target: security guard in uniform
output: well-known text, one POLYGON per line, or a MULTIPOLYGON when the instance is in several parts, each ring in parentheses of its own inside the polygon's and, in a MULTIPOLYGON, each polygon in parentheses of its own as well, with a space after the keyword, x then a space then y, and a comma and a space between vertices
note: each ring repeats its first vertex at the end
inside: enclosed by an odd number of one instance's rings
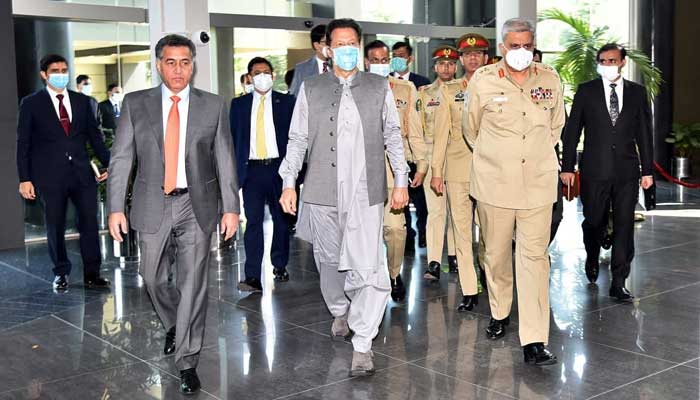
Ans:
POLYGON ((519 334, 526 364, 547 365, 556 363, 556 357, 545 348, 549 334, 549 270, 548 247, 553 204, 557 199, 557 183, 558 163, 553 145, 558 142, 565 119, 562 85, 556 72, 549 66, 532 62, 535 34, 534 24, 526 20, 515 18, 506 21, 502 29, 503 42, 499 47, 506 57, 500 62, 480 68, 469 82, 463 118, 463 133, 473 151, 472 175, 470 182, 470 193, 477 201, 477 208, 486 247, 485 262, 492 318, 486 331, 489 338, 496 339, 502 337, 509 322, 513 293, 512 240, 514 230, 516 239, 515 264, 519 316, 519 334))
MULTIPOLYGON (((446 226, 447 231, 448 263, 452 272, 457 272, 457 262, 453 224, 448 220, 447 209, 447 200, 445 195, 437 193, 425 183, 424 190, 428 210, 427 229, 426 227, 428 267, 423 277, 430 280, 439 280, 446 226)), ((453 80, 456 72, 456 64, 459 58, 457 50, 450 46, 443 46, 438 48, 433 52, 434 68, 438 78, 431 85, 423 86, 419 92, 419 98, 416 108, 420 113, 427 153, 426 158, 429 164, 431 162, 437 122, 435 112, 446 100, 441 89, 446 83, 453 80)), ((430 167, 425 178, 426 182, 431 182, 432 175, 430 167)), ((440 118, 448 118, 447 114, 440 118)))
MULTIPOLYGON (((411 187, 417 187, 421 185, 428 169, 428 164, 426 158, 426 146, 424 142, 420 117, 416 108, 418 93, 413 83, 406 80, 402 80, 389 76, 389 48, 384 42, 376 40, 364 46, 366 70, 383 76, 388 77, 399 115, 406 159, 417 165, 417 171, 411 183, 411 187)), ((407 232, 406 220, 402 210, 392 210, 388 201, 385 207, 383 233, 387 249, 387 256, 392 288, 391 296, 394 301, 401 301, 405 299, 406 290, 400 275, 401 268, 405 252, 407 232)), ((389 194, 393 188, 393 174, 387 157, 386 162, 387 181, 389 194)))
MULTIPOLYGON (((465 57, 474 68, 466 69, 467 73, 461 78, 445 83, 442 88, 445 100, 436 111, 437 124, 431 164, 431 188, 438 193, 446 193, 448 214, 450 215, 454 230, 459 268, 459 278, 463 296, 457 311, 470 311, 478 302, 478 291, 477 276, 473 258, 472 240, 473 207, 469 192, 469 185, 472 155, 462 133, 461 120, 464 103, 464 94, 470 78, 478 67, 484 64, 487 58, 483 52, 488 46, 488 42, 482 38, 477 49, 470 53, 479 54, 474 63, 471 56, 465 57)), ((465 35, 457 43, 464 41, 466 45, 476 46, 477 40, 473 36, 465 35)), ((454 48, 445 48, 444 52, 458 50, 454 48)))

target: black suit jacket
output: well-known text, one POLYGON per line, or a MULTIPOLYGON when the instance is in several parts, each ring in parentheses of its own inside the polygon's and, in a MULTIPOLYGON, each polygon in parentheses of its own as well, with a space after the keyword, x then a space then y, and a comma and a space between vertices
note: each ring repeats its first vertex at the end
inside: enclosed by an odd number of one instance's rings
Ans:
POLYGON ((652 175, 653 153, 653 145, 650 108, 645 88, 639 84, 624 80, 622 109, 615 126, 612 125, 606 102, 602 79, 596 79, 580 85, 575 95, 571 112, 563 136, 563 172, 573 172, 576 161, 576 149, 583 129, 585 129, 583 154, 578 164, 582 176, 592 180, 633 179, 640 177, 640 160, 642 176, 652 175))
MULTIPOLYGON (((428 85, 432 82, 428 79, 428 78, 418 74, 412 72, 410 73, 409 74, 409 81, 413 83, 415 85, 416 89, 418 89, 423 86, 428 85)), ((393 76, 397 78, 399 77, 399 73, 394 73, 393 76)))
MULTIPOLYGON (((236 155, 238 176, 238 181, 241 187, 245 187, 247 175, 247 167, 249 158, 250 146, 250 140, 251 118, 253 99, 253 92, 233 99, 231 104, 230 115, 230 122, 236 155)), ((276 134, 276 142, 279 154, 279 164, 285 156, 287 148, 289 129, 295 102, 295 96, 272 91, 272 110, 273 118, 276 134)))
POLYGON ((67 136, 64 131, 47 90, 43 89, 22 99, 19 110, 17 134, 17 168, 20 182, 31 181, 36 187, 59 186, 66 184, 66 179, 75 174, 83 185, 95 184, 94 174, 89 162, 86 145, 89 141, 102 165, 106 167, 109 163, 109 152, 105 146, 90 103, 90 98, 82 94, 68 90, 72 113, 71 128, 67 136))
POLYGON ((98 106, 98 112, 100 125, 103 129, 107 129, 116 130, 117 125, 116 118, 114 111, 113 105, 110 100, 105 100, 100 102, 98 106))

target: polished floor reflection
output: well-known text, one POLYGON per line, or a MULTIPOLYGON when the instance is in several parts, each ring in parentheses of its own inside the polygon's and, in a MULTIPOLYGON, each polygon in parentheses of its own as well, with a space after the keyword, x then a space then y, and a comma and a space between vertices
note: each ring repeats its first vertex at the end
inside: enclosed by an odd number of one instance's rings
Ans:
MULTIPOLYGON (((636 224, 636 255, 628 287, 638 298, 633 304, 618 304, 607 297, 609 274, 603 270, 597 287, 588 285, 583 268, 585 258, 580 229, 581 216, 576 203, 566 204, 565 219, 551 248, 551 349, 559 356, 559 365, 541 368, 524 365, 516 333, 518 318, 515 306, 512 328, 503 340, 489 341, 484 334, 490 313, 485 295, 472 313, 458 314, 454 311, 461 297, 456 275, 444 274, 439 283, 427 283, 421 278, 426 258, 425 249, 409 249, 403 273, 410 292, 403 304, 390 302, 374 346, 377 374, 370 378, 347 378, 352 345, 329 340, 330 316, 321 298, 310 246, 293 241, 289 283, 274 283, 270 265, 264 270, 264 294, 244 295, 236 289, 246 255, 241 245, 212 257, 209 280, 209 304, 205 342, 198 370, 204 387, 197 399, 546 399, 699 399, 700 371, 700 191, 683 190, 661 184, 658 193, 659 209, 647 214, 647 221, 636 224)), ((103 273, 114 282, 109 294, 82 288, 77 241, 69 241, 69 254, 76 264, 69 293, 53 294, 51 267, 45 244, 35 244, 21 250, 0 252, 0 399, 180 399, 174 358, 161 354, 165 336, 138 274, 138 264, 121 263, 111 255, 111 241, 103 238, 105 257, 103 273)))

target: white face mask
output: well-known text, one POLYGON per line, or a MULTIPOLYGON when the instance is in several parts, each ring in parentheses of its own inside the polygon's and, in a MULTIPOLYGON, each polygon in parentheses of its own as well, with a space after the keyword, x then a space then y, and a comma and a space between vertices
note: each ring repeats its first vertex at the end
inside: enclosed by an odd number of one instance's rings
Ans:
POLYGON ((272 75, 270 74, 263 73, 253 76, 253 84, 256 90, 264 93, 268 91, 272 88, 273 84, 272 75))
POLYGON ((517 71, 522 71, 529 67, 532 62, 533 56, 533 52, 522 48, 522 47, 516 50, 508 50, 505 56, 506 61, 508 65, 512 68, 517 71))
POLYGON ((331 57, 330 56, 328 52, 328 46, 324 46, 322 49, 321 53, 323 57, 327 59, 331 57))
POLYGON ((111 94, 111 98, 113 101, 114 102, 118 103, 122 101, 123 98, 122 93, 116 92, 111 94))
POLYGON ((244 92, 247 94, 252 93, 254 90, 254 85, 252 84, 246 84, 244 87, 244 92))
POLYGON ((81 89, 81 93, 87 96, 90 96, 92 93, 92 85, 86 84, 84 85, 83 85, 81 89))
POLYGON ((597 69, 597 73, 602 77, 609 81, 614 81, 620 76, 619 67, 613 65, 607 66, 598 64, 597 69))
POLYGON ((390 71, 390 64, 370 64, 369 68, 369 72, 372 73, 379 75, 383 77, 387 77, 389 75, 390 71))

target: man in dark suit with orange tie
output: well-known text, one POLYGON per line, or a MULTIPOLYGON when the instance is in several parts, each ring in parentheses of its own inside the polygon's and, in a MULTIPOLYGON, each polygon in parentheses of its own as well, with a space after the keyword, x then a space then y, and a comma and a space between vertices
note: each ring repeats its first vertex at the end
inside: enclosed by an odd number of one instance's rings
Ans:
POLYGON ((282 180, 277 172, 286 153, 289 129, 295 101, 294 96, 272 91, 273 79, 273 67, 269 61, 261 57, 255 57, 248 63, 248 72, 252 79, 254 87, 253 92, 232 100, 230 115, 231 128, 238 167, 238 180, 242 189, 245 213, 247 219, 244 240, 246 253, 245 278, 239 285, 239 290, 257 292, 262 290, 261 273, 264 251, 263 221, 265 205, 268 205, 273 222, 273 233, 271 249, 271 260, 276 281, 280 282, 289 281, 289 275, 286 268, 289 256, 289 234, 288 223, 278 201, 282 191, 282 180))
POLYGON ((49 253, 54 265, 54 290, 65 291, 68 287, 68 279, 72 266, 67 254, 65 242, 65 229, 67 204, 69 199, 75 205, 77 216, 77 225, 80 235, 80 250, 84 267, 83 278, 86 286, 105 288, 109 286, 109 281, 100 277, 101 256, 98 236, 97 213, 97 182, 107 178, 107 172, 95 177, 85 145, 90 143, 102 165, 108 166, 110 155, 102 139, 91 105, 91 97, 65 89, 69 81, 68 64, 64 57, 53 54, 43 57, 40 63, 40 76, 46 83, 46 87, 24 98, 20 106, 17 133, 17 164, 20 183, 19 191, 24 199, 33 200, 38 197, 44 209, 49 253))
POLYGON ((640 181, 643 190, 653 185, 652 167, 653 157, 651 115, 645 87, 621 78, 621 69, 626 65, 626 49, 618 44, 605 44, 597 53, 598 72, 602 77, 580 85, 575 95, 571 112, 563 137, 563 162, 561 178, 564 185, 573 185, 577 150, 582 129, 585 129, 584 149, 579 165, 581 180, 580 190, 583 207, 584 221, 582 225, 587 256, 585 267, 588 280, 595 284, 599 271, 599 252, 608 221, 608 213, 612 205, 614 235, 611 265, 612 280, 609 295, 620 301, 630 301, 634 296, 625 288, 625 281, 629 275, 634 252, 634 210, 637 203, 640 181))

